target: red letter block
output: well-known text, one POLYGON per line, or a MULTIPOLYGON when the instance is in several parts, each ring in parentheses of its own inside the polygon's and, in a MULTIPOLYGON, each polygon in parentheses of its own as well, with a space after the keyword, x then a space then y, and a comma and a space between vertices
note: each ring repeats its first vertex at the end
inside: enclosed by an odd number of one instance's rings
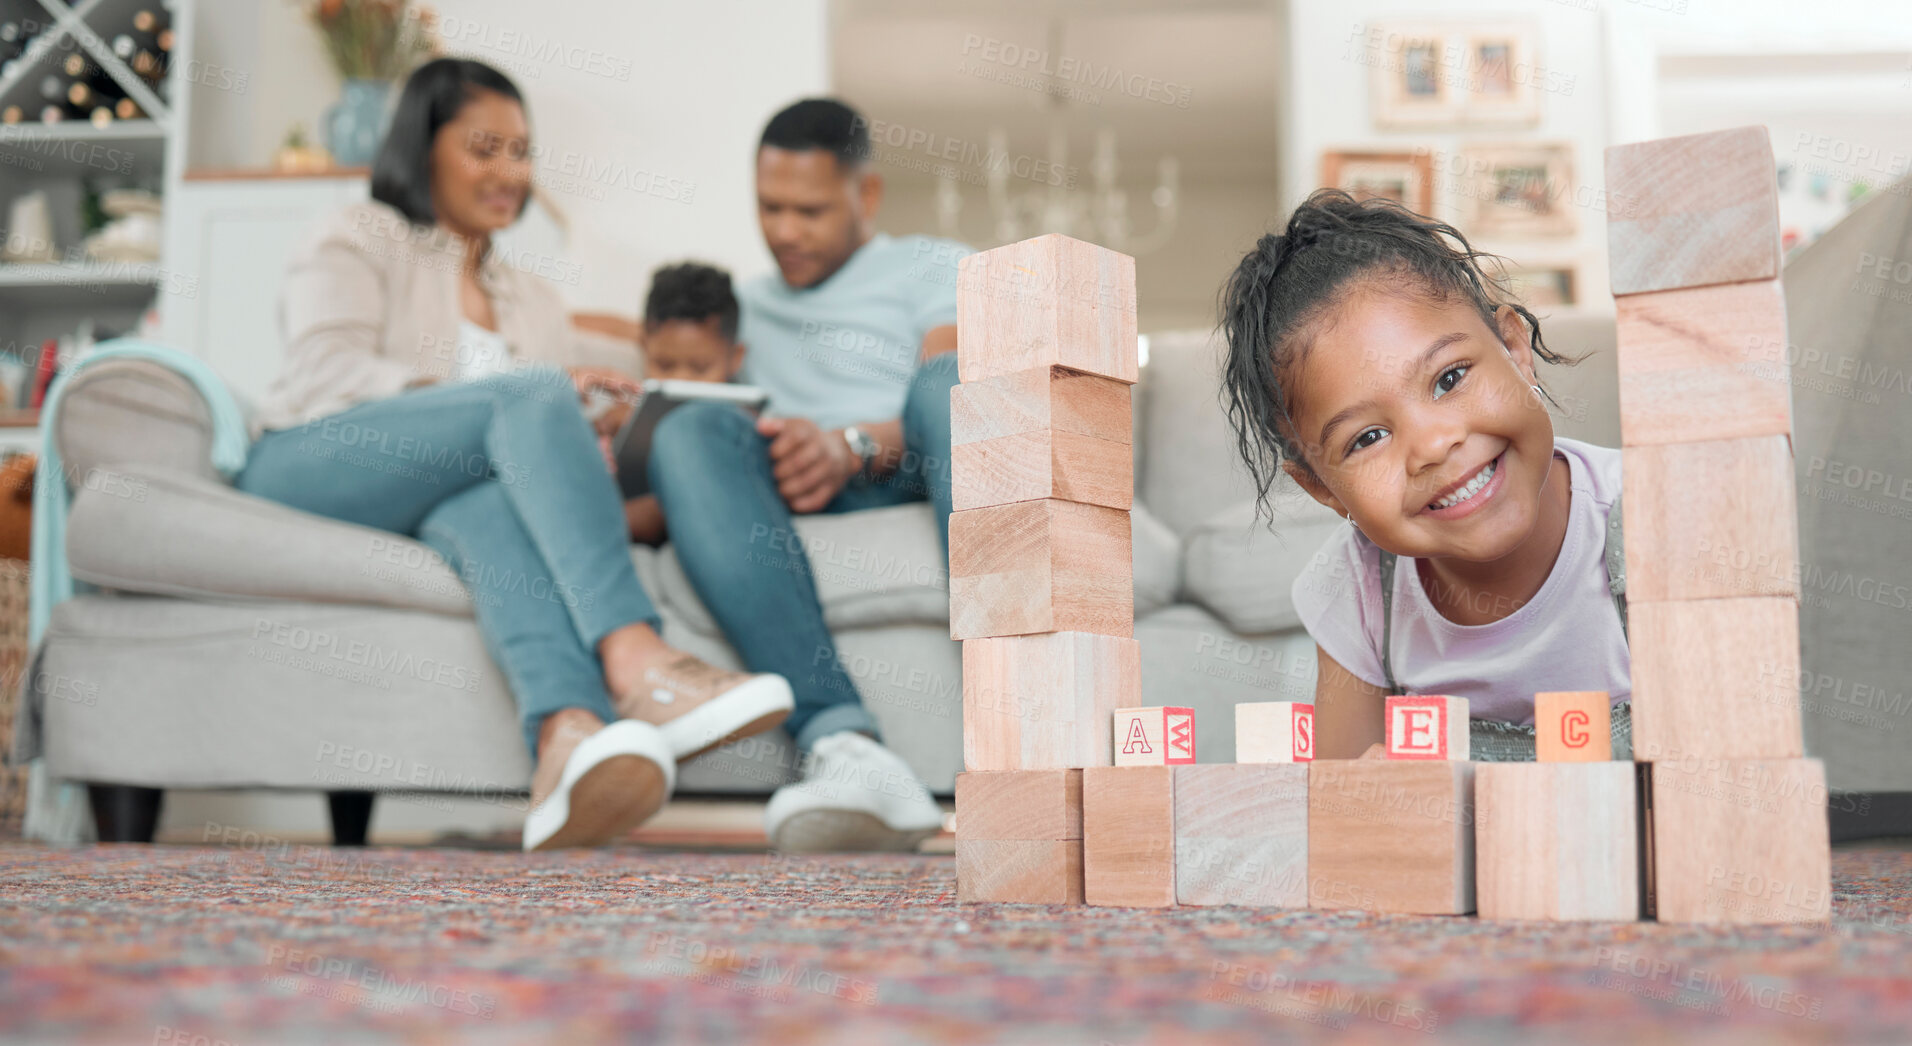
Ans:
POLYGON ((1386 702, 1386 754, 1388 759, 1407 760, 1444 760, 1467 761, 1470 757, 1469 713, 1467 699, 1447 696, 1408 695, 1387 697, 1386 702))
POLYGON ((1194 713, 1191 708, 1171 707, 1118 708, 1114 712, 1114 766, 1174 765, 1195 763, 1194 713))

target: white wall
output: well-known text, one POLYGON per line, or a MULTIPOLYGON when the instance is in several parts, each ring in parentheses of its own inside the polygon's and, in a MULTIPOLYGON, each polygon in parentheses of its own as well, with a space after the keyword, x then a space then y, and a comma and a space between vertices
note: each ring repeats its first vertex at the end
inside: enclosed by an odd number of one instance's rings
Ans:
MULTIPOLYGON (((691 255, 730 267, 740 277, 767 271, 770 263, 755 222, 751 158, 763 122, 783 104, 827 89, 826 0, 700 0, 696 3, 604 0, 527 4, 520 0, 437 0, 447 52, 488 61, 510 74, 527 96, 540 160, 537 177, 568 220, 569 240, 559 250, 579 267, 579 281, 563 289, 575 309, 636 314, 652 267, 691 255)), ((295 5, 241 0, 202 0, 198 15, 200 61, 250 73, 246 93, 196 86, 189 161, 193 167, 263 167, 289 125, 302 121, 312 133, 339 92, 319 39, 295 5)))

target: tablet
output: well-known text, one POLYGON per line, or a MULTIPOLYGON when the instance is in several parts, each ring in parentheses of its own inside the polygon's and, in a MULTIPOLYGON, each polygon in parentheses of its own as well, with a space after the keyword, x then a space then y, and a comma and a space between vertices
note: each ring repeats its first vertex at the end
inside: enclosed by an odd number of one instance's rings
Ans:
POLYGON ((679 405, 698 401, 729 403, 753 412, 761 410, 768 400, 768 393, 754 386, 698 381, 649 379, 642 382, 642 390, 635 406, 615 436, 612 446, 622 498, 627 500, 651 493, 647 472, 652 435, 660 420, 679 405))

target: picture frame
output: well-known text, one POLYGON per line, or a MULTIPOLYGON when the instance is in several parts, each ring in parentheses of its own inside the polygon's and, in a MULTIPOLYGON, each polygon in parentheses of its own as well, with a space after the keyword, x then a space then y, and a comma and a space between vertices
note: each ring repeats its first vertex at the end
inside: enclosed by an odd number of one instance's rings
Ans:
POLYGON ((1432 154, 1425 150, 1407 151, 1350 149, 1324 151, 1321 158, 1320 184, 1325 187, 1345 189, 1358 199, 1378 197, 1393 199, 1417 214, 1428 215, 1432 213, 1434 194, 1432 154))
POLYGON ((1564 141, 1465 145, 1461 151, 1462 167, 1469 174, 1462 188, 1463 229, 1469 236, 1487 239, 1510 238, 1550 238, 1571 236, 1576 230, 1573 145, 1564 141))
POLYGON ((1541 266, 1531 267, 1508 265, 1505 272, 1507 287, 1521 302, 1530 308, 1564 308, 1578 305, 1578 274, 1573 266, 1541 266))
POLYGON ((1378 25, 1362 38, 1359 59, 1371 69, 1371 119, 1382 129, 1421 129, 1439 127, 1484 126, 1520 127, 1537 125, 1541 110, 1540 88, 1547 75, 1538 63, 1538 28, 1532 23, 1517 20, 1503 23, 1390 23, 1378 25))

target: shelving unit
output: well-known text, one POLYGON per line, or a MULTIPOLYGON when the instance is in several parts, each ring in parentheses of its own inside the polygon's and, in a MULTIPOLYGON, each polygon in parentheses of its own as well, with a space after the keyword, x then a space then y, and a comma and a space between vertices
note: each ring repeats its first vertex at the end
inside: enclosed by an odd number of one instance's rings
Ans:
POLYGON ((193 0, 0 0, 0 21, 29 21, 42 28, 10 74, 0 75, 0 109, 17 104, 29 114, 23 122, 0 126, 0 241, 7 237, 13 201, 36 190, 46 190, 56 211, 53 224, 55 261, 0 264, 0 353, 32 365, 45 341, 74 333, 88 321, 104 332, 132 332, 161 293, 189 293, 195 281, 176 272, 163 253, 155 263, 99 262, 86 257, 80 242, 84 234, 77 210, 86 184, 98 189, 135 188, 152 191, 169 203, 183 173, 190 85, 193 0), (143 116, 98 127, 84 120, 40 123, 38 83, 77 49, 142 110, 143 116), (137 11, 166 9, 175 40, 168 59, 165 101, 111 49, 111 38, 130 29, 137 11))

